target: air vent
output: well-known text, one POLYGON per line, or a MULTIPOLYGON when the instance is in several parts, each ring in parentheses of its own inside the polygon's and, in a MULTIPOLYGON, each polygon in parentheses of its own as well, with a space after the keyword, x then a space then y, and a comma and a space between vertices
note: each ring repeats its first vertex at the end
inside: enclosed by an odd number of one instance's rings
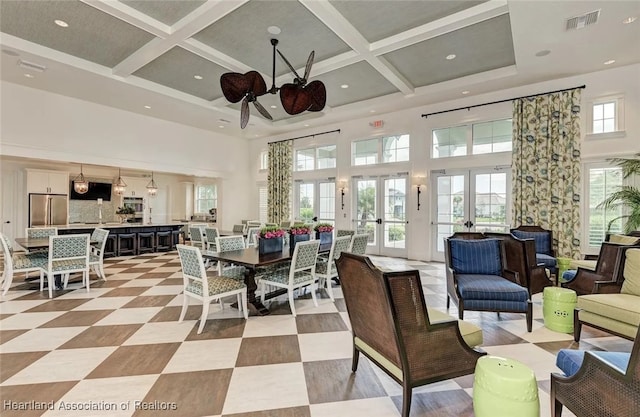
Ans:
POLYGON ((34 71, 39 72, 43 72, 46 70, 46 66, 25 61, 20 59, 17 63, 19 66, 25 69, 34 71))
POLYGON ((600 10, 596 10, 582 15, 577 16, 567 19, 566 24, 566 31, 581 29, 589 25, 595 24, 598 21, 600 10))

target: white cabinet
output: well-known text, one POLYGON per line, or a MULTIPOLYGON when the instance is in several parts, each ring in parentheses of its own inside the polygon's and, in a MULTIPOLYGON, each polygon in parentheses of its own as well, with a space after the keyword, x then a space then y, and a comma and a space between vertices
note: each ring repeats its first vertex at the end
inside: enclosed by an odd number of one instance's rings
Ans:
POLYGON ((68 173, 57 171, 27 170, 27 192, 30 193, 57 194, 68 194, 70 185, 68 173))
POLYGON ((123 195, 126 197, 139 197, 146 198, 148 194, 146 187, 149 181, 149 180, 138 178, 129 178, 125 177, 123 179, 127 185, 127 186, 123 195))

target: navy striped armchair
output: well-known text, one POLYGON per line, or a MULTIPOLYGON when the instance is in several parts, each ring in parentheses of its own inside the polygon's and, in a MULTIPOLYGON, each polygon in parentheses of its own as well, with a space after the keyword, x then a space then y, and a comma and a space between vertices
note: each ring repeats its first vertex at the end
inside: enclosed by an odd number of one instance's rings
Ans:
POLYGON ((460 320, 464 318, 464 310, 481 311, 526 313, 528 333, 532 331, 532 306, 529 293, 518 273, 505 268, 505 255, 504 242, 499 239, 466 239, 446 238, 445 245, 447 288, 447 308, 449 308, 451 298, 457 306, 460 320))

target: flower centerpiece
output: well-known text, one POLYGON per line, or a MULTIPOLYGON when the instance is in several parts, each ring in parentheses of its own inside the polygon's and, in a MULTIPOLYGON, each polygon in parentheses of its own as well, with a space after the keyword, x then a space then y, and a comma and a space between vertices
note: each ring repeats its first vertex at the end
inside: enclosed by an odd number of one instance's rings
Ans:
POLYGON ((333 233, 334 226, 328 223, 318 223, 314 228, 316 235, 316 239, 320 239, 320 244, 332 243, 333 233))
POLYGON ((311 229, 308 225, 297 226, 293 225, 289 230, 290 235, 289 238, 289 245, 290 253, 292 256, 295 249, 296 243, 303 241, 310 241, 311 229))
POLYGON ((135 209, 131 206, 125 205, 122 207, 118 207, 116 211, 116 213, 120 218, 122 223, 125 223, 127 220, 127 218, 132 218, 135 214, 135 209))
POLYGON ((278 227, 271 226, 260 229, 258 237, 258 248, 260 254, 264 254, 277 252, 281 252, 283 249, 283 242, 285 234, 285 230, 278 227))

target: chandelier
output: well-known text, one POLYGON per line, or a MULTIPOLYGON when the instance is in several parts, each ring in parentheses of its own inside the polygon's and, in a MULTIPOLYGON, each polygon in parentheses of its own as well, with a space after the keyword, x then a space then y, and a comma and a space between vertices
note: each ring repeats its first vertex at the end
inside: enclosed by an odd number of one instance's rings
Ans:
POLYGON ((78 194, 84 194, 88 192, 88 183, 85 178, 83 174, 82 163, 81 165, 81 171, 79 175, 73 180, 74 191, 78 194))
POLYGON ((240 125, 243 130, 248 123, 250 112, 248 103, 253 103, 260 114, 270 120, 274 120, 267 110, 256 99, 267 93, 280 95, 280 100, 285 111, 292 116, 307 111, 317 112, 324 109, 326 102, 326 89, 323 83, 317 80, 308 82, 314 59, 315 52, 311 51, 306 63, 304 75, 300 76, 282 53, 276 47, 278 43, 278 39, 270 39, 273 48, 272 85, 268 91, 262 74, 256 71, 250 71, 244 74, 232 72, 223 74, 220 79, 221 89, 226 99, 232 103, 236 103, 242 100, 240 125), (284 84, 280 87, 275 87, 276 53, 280 56, 294 76, 293 82, 284 84))

